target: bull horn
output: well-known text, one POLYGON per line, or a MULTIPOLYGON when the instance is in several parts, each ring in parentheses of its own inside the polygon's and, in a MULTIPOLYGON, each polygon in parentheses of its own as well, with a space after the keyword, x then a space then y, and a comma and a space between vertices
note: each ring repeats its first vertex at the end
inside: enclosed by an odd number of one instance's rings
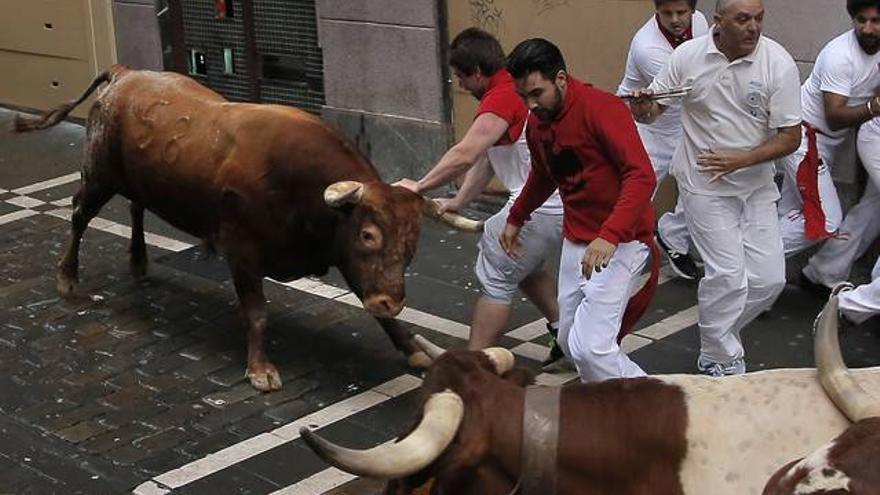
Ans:
POLYGON ((839 328, 838 321, 838 313, 839 303, 837 295, 831 297, 820 314, 815 326, 814 345, 814 351, 817 369, 820 381, 824 389, 834 404, 853 422, 872 417, 880 417, 880 401, 875 401, 858 383, 850 373, 842 357, 838 337, 839 328))
POLYGON ((422 349, 432 360, 435 360, 447 351, 443 348, 433 343, 426 338, 416 333, 413 338, 418 347, 422 349))
POLYGON ((381 479, 395 479, 411 475, 423 469, 435 461, 454 439, 464 414, 464 405, 459 395, 447 389, 443 392, 434 394, 425 402, 423 418, 416 428, 406 437, 395 443, 390 442, 367 450, 357 450, 345 448, 332 443, 314 433, 306 427, 301 428, 300 434, 310 448, 330 465, 355 475, 381 479))
POLYGON ((438 203, 432 199, 425 197, 424 202, 423 213, 428 216, 437 220, 441 221, 454 228, 461 231, 475 233, 479 233, 483 231, 483 222, 471 219, 454 213, 448 212, 440 213, 438 203))
POLYGON ((360 202, 363 195, 363 191, 364 187, 363 183, 355 181, 339 181, 327 186, 324 192, 324 200, 327 205, 333 207, 339 207, 348 204, 356 204, 360 202))
POLYGON ((482 350, 482 352, 492 361, 499 376, 504 374, 513 369, 515 362, 515 358, 512 352, 507 349, 500 347, 493 347, 482 350))

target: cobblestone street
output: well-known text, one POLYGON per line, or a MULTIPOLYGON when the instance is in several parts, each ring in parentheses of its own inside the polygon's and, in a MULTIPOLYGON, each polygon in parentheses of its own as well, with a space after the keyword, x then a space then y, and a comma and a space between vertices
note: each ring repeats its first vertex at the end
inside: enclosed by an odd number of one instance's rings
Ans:
MULTIPOLYGON (((326 438, 360 448, 386 442, 409 425, 421 377, 394 348, 375 320, 364 312, 335 272, 319 280, 265 283, 269 311, 268 352, 284 379, 283 391, 266 394, 257 393, 244 378, 246 345, 232 285, 223 261, 206 255, 195 240, 147 214, 149 276, 138 282, 128 274, 128 207, 123 198, 114 198, 91 224, 81 248, 80 284, 75 299, 61 300, 55 290, 55 266, 69 229, 70 201, 78 186, 83 128, 66 122, 53 130, 18 136, 7 131, 13 112, 0 110, 0 338, 0 494, 255 494, 374 494, 379 485, 330 469, 299 440, 299 426, 316 424, 326 438)), ((454 232, 426 220, 418 252, 407 276, 408 307, 400 317, 404 324, 443 346, 462 346, 477 290, 472 270, 477 236, 454 232)), ((693 373, 698 349, 696 284, 672 278, 665 274, 650 312, 623 345, 649 373, 693 373)), ((812 366, 811 323, 824 301, 790 284, 773 310, 756 320, 743 333, 750 370, 812 366)), ((543 322, 534 308, 517 300, 510 330, 500 343, 514 351, 521 364, 536 370, 547 349, 543 322)), ((848 330, 841 340, 849 366, 880 365, 880 323, 876 318, 848 330)), ((574 378, 570 374, 538 376, 541 383, 559 384, 574 378)))

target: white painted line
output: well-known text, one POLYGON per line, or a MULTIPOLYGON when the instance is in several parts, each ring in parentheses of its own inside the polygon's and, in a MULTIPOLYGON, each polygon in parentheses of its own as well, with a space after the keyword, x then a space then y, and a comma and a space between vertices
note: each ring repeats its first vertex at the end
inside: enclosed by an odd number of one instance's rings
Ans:
POLYGON ((545 346, 530 342, 525 342, 510 349, 510 351, 517 355, 536 361, 540 362, 547 358, 549 350, 549 348, 545 346))
POLYGON ((568 371, 560 373, 541 373, 535 377, 535 385, 552 386, 560 386, 564 384, 578 379, 578 375, 576 371, 568 371))
POLYGON ((507 333, 506 336, 520 340, 529 341, 541 336, 547 333, 546 320, 544 319, 540 319, 524 325, 507 333))
POLYGON ((270 493, 270 495, 314 495, 321 494, 357 479, 358 477, 335 468, 328 468, 298 482, 294 484, 270 493))
POLYGON ((0 225, 8 223, 39 214, 38 212, 31 210, 26 209, 13 212, 0 216, 0 225))
POLYGON ((76 172, 63 176, 39 182, 10 191, 20 195, 25 195, 44 190, 49 189, 76 181, 80 179, 80 172, 76 172))
MULTIPOLYGON (((150 245, 162 248, 169 251, 177 252, 192 248, 192 244, 156 234, 145 232, 145 242, 150 245)), ((126 238, 131 238, 131 227, 98 217, 96 217, 89 223, 89 227, 98 230, 126 238)), ((73 211, 68 208, 59 208, 45 212, 48 215, 62 219, 69 220, 73 211)))
POLYGON ((166 489, 173 490, 198 480, 283 444, 299 438, 299 429, 303 426, 322 428, 420 387, 422 380, 411 375, 402 375, 371 389, 296 420, 272 431, 255 436, 156 477, 138 486, 132 493, 139 495, 158 495, 170 492, 156 491, 166 489))
POLYGON ((51 200, 50 204, 61 207, 67 207, 72 206, 72 202, 73 196, 67 196, 69 197, 62 198, 58 200, 52 201, 51 200))
POLYGON ((623 337, 620 347, 623 352, 628 354, 634 351, 651 344, 655 341, 638 335, 631 333, 623 337))
POLYGON ((45 204, 45 202, 43 201, 25 196, 17 196, 5 200, 6 203, 24 208, 31 208, 45 204))
POLYGON ((658 322, 634 332, 634 334, 654 340, 659 340, 698 323, 698 306, 694 305, 658 322))

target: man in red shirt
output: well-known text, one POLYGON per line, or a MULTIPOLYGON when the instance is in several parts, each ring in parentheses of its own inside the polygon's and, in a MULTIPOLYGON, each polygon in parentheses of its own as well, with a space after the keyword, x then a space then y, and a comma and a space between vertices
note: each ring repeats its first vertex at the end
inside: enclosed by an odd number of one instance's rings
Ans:
POLYGON ((562 54, 555 45, 545 39, 530 39, 519 44, 508 57, 507 68, 532 113, 527 128, 527 139, 532 157, 532 171, 519 197, 511 209, 500 243, 511 256, 518 256, 520 230, 535 209, 558 187, 564 210, 563 231, 564 239, 560 263, 558 291, 560 320, 558 340, 566 354, 576 365, 583 382, 644 375, 643 370, 620 349, 619 342, 644 312, 656 289, 659 267, 659 252, 653 241, 654 215, 651 200, 656 183, 654 171, 626 105, 617 97, 577 80, 568 74, 562 54))

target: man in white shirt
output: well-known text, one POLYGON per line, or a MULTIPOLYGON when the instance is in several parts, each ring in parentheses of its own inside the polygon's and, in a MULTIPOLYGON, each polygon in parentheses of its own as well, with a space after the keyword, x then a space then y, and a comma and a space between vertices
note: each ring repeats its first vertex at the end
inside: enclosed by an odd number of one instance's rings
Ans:
MULTIPOLYGON (((827 240, 820 250, 812 256, 802 273, 802 282, 806 285, 827 291, 839 282, 847 280, 855 261, 865 253, 880 232, 880 135, 880 124, 875 117, 880 116, 880 98, 876 97, 880 90, 880 0, 848 0, 847 8, 852 18, 854 29, 845 33, 829 43, 823 51, 820 58, 827 52, 830 60, 851 83, 854 89, 847 93, 832 89, 833 94, 825 97, 837 102, 836 119, 840 125, 856 126, 865 122, 859 130, 857 144, 858 153, 870 179, 859 203, 850 209, 839 229, 840 235, 827 240)), ((829 123, 832 117, 828 114, 829 123)))
MULTIPOLYGON (((482 293, 474 308, 468 347, 474 351, 494 345, 509 321, 512 297, 519 287, 548 320, 548 330, 555 338, 559 320, 556 281, 544 268, 545 263, 557 264, 562 240, 563 207, 558 192, 554 192, 536 212, 523 238, 522 256, 511 258, 501 248, 499 237, 505 225, 509 210, 523 188, 531 167, 531 157, 526 140, 526 130, 529 112, 516 90, 513 80, 505 68, 505 57, 499 42, 490 33, 471 27, 456 36, 450 47, 450 62, 461 86, 480 101, 476 117, 462 140, 449 150, 431 170, 418 181, 404 179, 395 184, 422 193, 448 183, 467 170, 464 183, 455 198, 438 200, 444 210, 456 211, 463 208, 484 189, 493 176, 497 176, 511 194, 506 206, 486 222, 474 271, 481 285, 482 293)), ((563 355, 561 349, 554 341, 545 366, 561 365, 563 355)))
POLYGON ((676 50, 648 89, 633 94, 640 99, 630 105, 637 120, 650 122, 669 105, 681 104, 683 139, 672 160, 672 172, 678 182, 689 233, 705 264, 705 275, 700 281, 698 292, 701 351, 697 363, 700 372, 713 376, 745 373, 746 369, 740 331, 745 325, 772 305, 784 286, 784 255, 775 203, 779 196, 774 180, 774 160, 793 152, 799 145, 801 117, 798 70, 791 56, 776 42, 761 35, 765 10, 761 0, 718 0, 711 34, 685 43, 676 50), (694 88, 678 103, 666 99, 662 105, 647 96, 682 86, 694 88))
MULTIPOLYGON (((647 87, 666 63, 676 47, 691 39, 702 36, 708 32, 707 22, 702 13, 696 10, 696 0, 654 0, 656 12, 636 33, 630 45, 624 77, 619 86, 617 95, 627 95, 639 89, 647 87)), ((681 139, 681 121, 679 108, 670 108, 652 124, 637 123, 638 131, 651 160, 657 179, 658 186, 668 175, 673 152, 681 139)), ((672 268, 680 277, 692 280, 698 278, 698 268, 688 253, 690 244, 683 212, 678 202, 674 212, 668 212, 659 219, 657 229, 657 240, 670 262, 672 268)))
MULTIPOLYGON (((801 88, 803 119, 803 135, 801 145, 796 152, 777 161, 785 173, 779 206, 780 222, 786 257, 795 254, 819 241, 833 236, 839 228, 843 215, 830 170, 835 166, 834 161, 841 151, 841 146, 856 128, 880 112, 880 106, 874 107, 870 103, 880 83, 880 36, 880 18, 877 0, 848 0, 848 8, 854 28, 833 39, 821 51, 810 75, 801 88)), ((822 282, 820 274, 815 282, 822 282)))

